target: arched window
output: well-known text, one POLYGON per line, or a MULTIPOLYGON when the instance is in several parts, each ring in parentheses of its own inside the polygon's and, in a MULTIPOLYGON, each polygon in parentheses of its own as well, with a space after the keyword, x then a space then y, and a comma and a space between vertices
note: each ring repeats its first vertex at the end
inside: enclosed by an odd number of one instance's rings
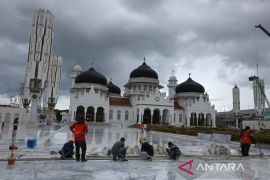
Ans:
POLYGON ((117 120, 121 120, 121 111, 119 109, 117 112, 117 120))
POLYGON ((127 111, 125 111, 125 120, 128 120, 129 112, 127 111))
POLYGON ((110 110, 109 113, 109 119, 112 120, 113 118, 113 110, 110 110))

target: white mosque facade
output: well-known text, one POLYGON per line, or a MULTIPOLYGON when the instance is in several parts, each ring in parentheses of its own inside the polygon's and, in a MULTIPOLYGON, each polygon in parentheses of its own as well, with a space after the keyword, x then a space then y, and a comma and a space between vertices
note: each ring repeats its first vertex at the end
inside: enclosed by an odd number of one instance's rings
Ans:
POLYGON ((108 84, 106 77, 99 73, 92 66, 89 70, 83 71, 79 65, 74 66, 71 76, 72 81, 70 101, 70 113, 71 121, 75 121, 82 118, 89 122, 98 122, 127 125, 136 124, 145 124, 149 123, 156 124, 165 124, 179 126, 204 126, 215 127, 216 115, 215 107, 209 101, 209 95, 205 91, 203 86, 189 78, 181 84, 177 84, 177 78, 173 75, 169 78, 168 89, 169 94, 167 97, 165 92, 159 91, 164 87, 159 84, 158 74, 143 61, 143 64, 131 72, 129 80, 124 86, 125 90, 122 96, 120 88, 114 85, 111 80, 108 84))

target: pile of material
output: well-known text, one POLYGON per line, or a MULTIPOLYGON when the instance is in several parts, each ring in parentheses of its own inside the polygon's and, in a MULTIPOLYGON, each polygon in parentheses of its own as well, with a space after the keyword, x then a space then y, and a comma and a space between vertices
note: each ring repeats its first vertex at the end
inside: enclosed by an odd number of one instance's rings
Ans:
POLYGON ((230 153, 230 152, 229 148, 228 148, 223 145, 215 143, 210 143, 212 144, 206 145, 207 153, 211 155, 229 155, 230 153))

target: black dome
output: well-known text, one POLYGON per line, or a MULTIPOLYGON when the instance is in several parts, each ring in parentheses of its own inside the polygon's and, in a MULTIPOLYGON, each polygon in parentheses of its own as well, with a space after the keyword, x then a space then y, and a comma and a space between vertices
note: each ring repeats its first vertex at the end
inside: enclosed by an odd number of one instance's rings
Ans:
POLYGON ((152 69, 144 62, 142 65, 135 69, 130 73, 130 78, 143 77, 149 78, 153 78, 158 79, 158 76, 156 72, 152 69))
POLYGON ((99 84, 107 86, 107 80, 103 75, 98 72, 92 67, 90 69, 79 74, 75 79, 75 83, 92 83, 99 84))
POLYGON ((204 87, 200 84, 194 81, 189 77, 186 81, 178 85, 175 90, 176 93, 187 92, 191 92, 204 93, 205 91, 204 87))
POLYGON ((107 86, 108 88, 108 92, 117 94, 121 94, 121 91, 119 87, 115 85, 110 81, 107 86))

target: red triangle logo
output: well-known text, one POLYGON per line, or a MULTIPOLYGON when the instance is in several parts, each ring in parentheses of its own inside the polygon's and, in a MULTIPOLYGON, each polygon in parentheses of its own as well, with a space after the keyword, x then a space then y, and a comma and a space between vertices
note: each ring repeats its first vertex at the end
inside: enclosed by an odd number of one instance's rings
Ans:
POLYGON ((183 171, 191 175, 193 175, 193 172, 190 171, 192 167, 193 160, 189 160, 191 161, 188 161, 180 165, 178 168, 183 171), (189 165, 189 169, 186 169, 183 167, 187 165, 189 165))

